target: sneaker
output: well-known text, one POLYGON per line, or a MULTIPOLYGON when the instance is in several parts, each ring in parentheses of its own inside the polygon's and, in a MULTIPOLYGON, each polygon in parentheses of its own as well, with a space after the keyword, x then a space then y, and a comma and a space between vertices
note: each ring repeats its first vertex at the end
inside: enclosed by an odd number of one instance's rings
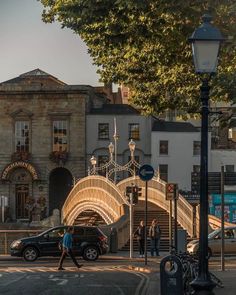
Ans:
POLYGON ((82 267, 84 265, 82 264, 77 266, 78 269, 82 267))
POLYGON ((65 268, 59 267, 58 270, 65 270, 65 268))

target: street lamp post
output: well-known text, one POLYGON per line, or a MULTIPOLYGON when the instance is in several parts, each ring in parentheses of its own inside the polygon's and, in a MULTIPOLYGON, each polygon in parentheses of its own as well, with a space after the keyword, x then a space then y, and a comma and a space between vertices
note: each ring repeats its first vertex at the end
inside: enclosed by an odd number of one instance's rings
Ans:
POLYGON ((92 174, 95 174, 96 170, 96 166, 97 160, 95 156, 93 155, 90 160, 92 167, 92 174))
POLYGON ((208 269, 208 125, 209 103, 209 94, 210 88, 209 83, 211 76, 217 71, 218 56, 221 43, 224 39, 220 31, 211 24, 211 16, 207 15, 203 15, 203 24, 198 28, 197 28, 189 39, 192 45, 193 57, 196 73, 202 74, 202 84, 200 88, 201 94, 201 104, 202 102, 201 111, 201 151, 200 174, 200 228, 199 251, 199 263, 198 276, 191 284, 196 294, 211 294, 215 284, 211 281, 208 269))

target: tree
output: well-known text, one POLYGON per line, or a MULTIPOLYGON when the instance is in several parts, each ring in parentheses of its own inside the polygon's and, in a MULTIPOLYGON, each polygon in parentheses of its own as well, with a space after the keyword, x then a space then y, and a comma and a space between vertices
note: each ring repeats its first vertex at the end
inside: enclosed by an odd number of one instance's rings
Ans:
POLYGON ((213 85, 210 99, 216 100, 231 100, 235 98, 236 66, 236 50, 235 46, 236 30, 235 22, 236 0, 115 0, 40 0, 44 6, 43 17, 44 22, 59 21, 63 27, 70 28, 82 38, 87 45, 89 52, 94 62, 99 68, 99 73, 103 82, 111 82, 127 85, 131 90, 133 103, 140 107, 147 113, 159 113, 167 109, 182 109, 190 111, 197 110, 200 104, 199 95, 200 78, 194 72, 191 49, 188 40, 194 29, 198 27, 201 21, 201 16, 208 11, 213 17, 214 23, 230 41, 225 43, 220 54, 220 61, 217 76, 212 80, 213 85))

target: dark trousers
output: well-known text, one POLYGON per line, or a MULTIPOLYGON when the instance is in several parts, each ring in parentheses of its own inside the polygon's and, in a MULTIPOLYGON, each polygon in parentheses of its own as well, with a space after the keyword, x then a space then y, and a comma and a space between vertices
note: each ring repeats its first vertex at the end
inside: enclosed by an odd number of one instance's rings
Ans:
POLYGON ((144 239, 138 239, 139 250, 139 254, 142 255, 144 255, 144 239))
POLYGON ((71 258, 73 262, 75 265, 76 266, 78 267, 79 265, 76 259, 75 258, 73 253, 71 249, 70 249, 67 251, 63 249, 59 263, 59 268, 61 268, 63 264, 63 262, 65 258, 67 255, 68 254, 71 258))
POLYGON ((151 256, 154 256, 154 252, 156 252, 156 255, 159 256, 159 249, 160 241, 159 237, 158 239, 153 238, 155 239, 151 239, 151 256))

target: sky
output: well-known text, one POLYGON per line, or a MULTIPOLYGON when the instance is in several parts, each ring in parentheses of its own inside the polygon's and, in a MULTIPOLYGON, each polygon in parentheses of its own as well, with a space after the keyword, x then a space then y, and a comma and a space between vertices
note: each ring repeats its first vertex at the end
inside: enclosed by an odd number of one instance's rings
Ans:
POLYGON ((0 82, 17 77, 24 73, 38 68, 54 76, 65 83, 72 85, 88 85, 95 86, 102 85, 99 81, 99 77, 96 73, 97 67, 92 64, 92 60, 87 52, 87 48, 79 36, 75 34, 69 29, 61 29, 60 23, 46 24, 41 20, 41 16, 43 8, 42 4, 36 0, 0 0, 0 82))

